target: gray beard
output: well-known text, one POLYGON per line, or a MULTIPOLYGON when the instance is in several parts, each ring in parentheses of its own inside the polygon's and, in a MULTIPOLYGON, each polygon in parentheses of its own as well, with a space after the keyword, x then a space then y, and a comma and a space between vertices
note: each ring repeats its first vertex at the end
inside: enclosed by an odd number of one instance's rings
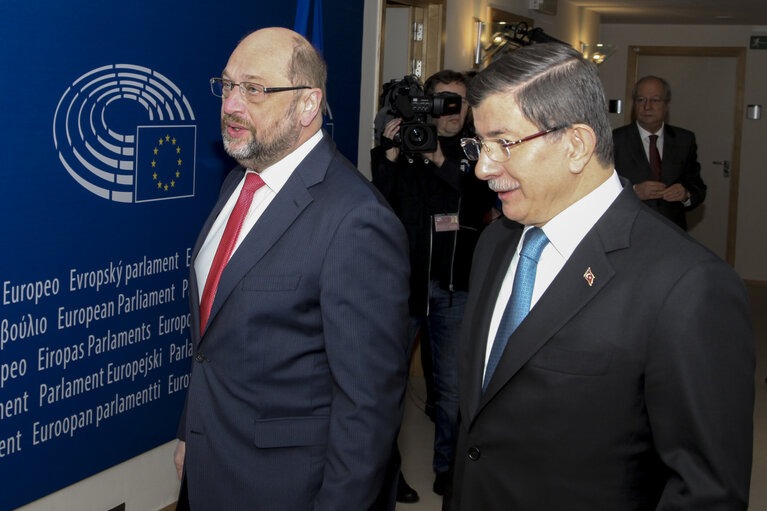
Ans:
POLYGON ((287 154, 294 144, 297 137, 297 133, 290 133, 297 130, 288 130, 288 132, 281 130, 272 142, 268 143, 262 143, 256 138, 256 134, 251 130, 252 137, 247 144, 236 148, 231 147, 235 141, 224 130, 222 133, 224 147, 228 155, 247 168, 255 170, 262 170, 275 163, 287 154))
POLYGON ((277 162, 293 150, 301 132, 300 124, 294 126, 290 125, 297 105, 297 101, 293 101, 283 120, 275 126, 270 141, 259 141, 256 131, 247 124, 240 120, 240 124, 246 126, 252 135, 248 143, 238 148, 232 147, 236 140, 228 135, 225 128, 223 118, 221 129, 225 151, 241 165, 247 168, 260 171, 277 162))

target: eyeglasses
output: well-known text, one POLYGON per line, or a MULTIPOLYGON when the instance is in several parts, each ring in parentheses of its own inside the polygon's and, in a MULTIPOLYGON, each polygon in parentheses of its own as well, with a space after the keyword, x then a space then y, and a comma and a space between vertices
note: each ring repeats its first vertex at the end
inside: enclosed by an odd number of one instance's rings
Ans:
POLYGON ((655 97, 651 98, 639 97, 634 98, 634 102, 638 105, 644 106, 648 102, 654 106, 659 105, 666 102, 666 99, 655 97))
POLYGON ((236 85, 239 88, 240 92, 248 102, 256 104, 261 103, 266 99, 266 95, 278 92, 312 88, 308 86, 272 87, 265 87, 259 83, 246 82, 236 83, 230 80, 222 78, 210 78, 211 91, 214 96, 227 99, 236 85))
POLYGON ((511 148, 523 143, 565 128, 568 126, 561 126, 542 131, 515 141, 508 141, 500 138, 483 140, 478 137, 468 138, 461 139, 461 145, 466 155, 469 160, 478 160, 482 149, 484 148, 486 155, 492 160, 499 163, 507 161, 511 155, 511 148))

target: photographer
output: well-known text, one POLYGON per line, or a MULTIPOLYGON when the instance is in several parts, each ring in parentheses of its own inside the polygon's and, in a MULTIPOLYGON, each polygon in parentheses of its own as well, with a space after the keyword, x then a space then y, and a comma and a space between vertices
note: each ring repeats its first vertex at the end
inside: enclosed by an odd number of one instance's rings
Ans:
MULTIPOLYGON (((465 125, 468 111, 466 101, 467 79, 463 74, 445 69, 430 77, 425 84, 424 93, 427 98, 446 92, 458 94, 462 98, 460 112, 434 118, 437 137, 436 149, 431 152, 417 152, 411 143, 418 128, 409 128, 408 120, 397 117, 386 122, 379 146, 371 150, 373 182, 387 199, 405 227, 409 237, 411 269, 410 294, 410 338, 414 339, 421 326, 426 327, 431 344, 433 376, 436 398, 435 434, 433 466, 436 476, 433 488, 435 493, 442 495, 451 478, 458 410, 457 389, 457 342, 466 301, 469 274, 473 251, 482 228, 492 216, 495 195, 474 174, 474 164, 467 160, 460 145, 460 138, 471 135, 465 125)), ((391 104, 401 104, 402 97, 397 97, 391 104)))

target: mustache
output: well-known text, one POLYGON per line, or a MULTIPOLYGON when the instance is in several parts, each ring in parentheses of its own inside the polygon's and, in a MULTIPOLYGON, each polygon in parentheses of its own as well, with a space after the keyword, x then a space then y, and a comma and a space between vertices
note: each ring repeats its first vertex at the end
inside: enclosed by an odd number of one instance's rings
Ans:
POLYGON ((229 124, 237 124, 242 126, 251 131, 253 128, 248 121, 235 115, 231 114, 227 114, 225 113, 222 117, 222 123, 229 124))
POLYGON ((488 181, 488 186, 492 191, 497 192, 503 189, 502 183, 497 179, 493 179, 488 181))
POLYGON ((519 188, 519 183, 513 182, 512 180, 503 178, 497 178, 495 179, 491 179, 487 181, 488 186, 492 191, 496 192, 500 192, 513 190, 519 188))

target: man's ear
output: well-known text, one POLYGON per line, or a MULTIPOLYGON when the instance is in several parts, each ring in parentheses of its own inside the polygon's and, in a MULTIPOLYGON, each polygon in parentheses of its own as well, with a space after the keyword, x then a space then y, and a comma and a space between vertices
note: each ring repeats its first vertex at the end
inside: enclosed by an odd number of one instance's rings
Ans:
POLYGON ((300 122, 303 127, 307 127, 313 123, 318 116, 321 118, 322 115, 320 111, 322 103, 322 91, 318 87, 313 89, 310 89, 299 103, 298 107, 300 108, 299 116, 300 122))
POLYGON ((580 173, 586 166, 591 159, 595 150, 596 144, 596 135, 593 129, 589 126, 585 124, 573 124, 567 131, 565 135, 567 146, 567 153, 569 166, 572 173, 580 173))

